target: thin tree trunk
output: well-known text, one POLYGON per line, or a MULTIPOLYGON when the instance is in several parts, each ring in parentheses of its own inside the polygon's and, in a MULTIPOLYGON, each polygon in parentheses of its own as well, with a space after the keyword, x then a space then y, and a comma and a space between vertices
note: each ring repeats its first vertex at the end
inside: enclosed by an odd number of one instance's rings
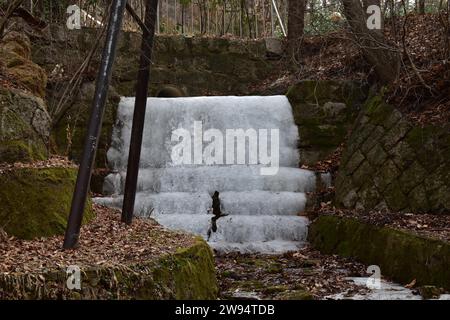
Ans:
POLYGON ((304 31, 305 22, 305 18, 306 0, 290 0, 289 3, 289 7, 288 14, 289 12, 288 21, 288 34, 287 38, 288 40, 288 53, 291 59, 297 59, 299 55, 302 40, 304 31))
POLYGON ((425 0, 419 0, 419 4, 418 13, 422 15, 425 14, 425 0))

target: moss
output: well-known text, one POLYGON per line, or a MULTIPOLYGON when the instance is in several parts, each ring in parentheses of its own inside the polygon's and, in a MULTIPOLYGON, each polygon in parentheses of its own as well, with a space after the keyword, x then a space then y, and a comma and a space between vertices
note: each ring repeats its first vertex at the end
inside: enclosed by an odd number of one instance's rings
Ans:
POLYGON ((444 293, 442 289, 434 286, 422 286, 418 288, 418 290, 420 294, 425 300, 432 299, 439 299, 440 295, 444 293))
POLYGON ((11 141, 0 142, 0 162, 10 163, 19 162, 17 161, 26 162, 30 162, 39 160, 43 160, 47 158, 47 151, 46 147, 42 142, 32 143, 28 143, 22 140, 15 140, 11 141))
POLYGON ((364 107, 366 115, 370 118, 370 123, 377 125, 383 125, 388 129, 392 126, 392 122, 395 122, 397 118, 392 116, 395 110, 392 106, 386 104, 380 96, 374 96, 366 102, 364 107))
MULTIPOLYGON (((7 233, 22 239, 32 239, 38 237, 50 236, 64 233, 67 221, 67 216, 70 210, 71 201, 76 178, 76 169, 68 168, 47 168, 43 169, 23 168, 10 171, 6 171, 0 174, 0 224, 7 233)), ((85 212, 85 222, 93 217, 90 199, 85 212)))
POLYGON ((47 82, 47 76, 45 70, 40 67, 36 64, 26 58, 24 58, 17 54, 13 52, 8 50, 8 48, 0 48, 0 58, 4 63, 9 73, 13 75, 17 79, 20 84, 24 86, 34 94, 40 97, 45 97, 45 90, 47 82))
POLYGON ((450 289, 450 244, 443 241, 421 237, 407 232, 385 227, 374 226, 354 219, 334 216, 321 216, 311 224, 308 239, 315 248, 326 254, 336 254, 346 257, 351 257, 366 264, 375 264, 380 266, 382 274, 404 284, 410 283, 415 278, 418 285, 434 285, 450 289))
POLYGON ((270 295, 287 291, 289 289, 288 286, 284 285, 276 285, 274 286, 269 286, 263 289, 262 291, 265 295, 266 294, 270 295))
MULTIPOLYGON (((410 200, 408 197, 406 197, 402 190, 402 188, 400 184, 397 180, 393 180, 392 183, 387 186, 384 192, 384 197, 390 209, 397 212, 408 207, 410 200)), ((372 208, 369 205, 368 208, 372 208)))
POLYGON ((294 119, 299 129, 301 156, 302 163, 314 165, 317 161, 326 159, 345 139, 355 119, 367 94, 360 84, 354 82, 338 81, 302 81, 289 88, 287 95, 292 107, 294 119))
POLYGON ((241 288, 247 291, 260 290, 265 288, 265 283, 261 282, 263 281, 255 280, 241 280, 243 281, 239 281, 235 282, 235 287, 240 288, 241 288))
POLYGON ((0 299, 90 299, 141 300, 174 299, 193 300, 216 299, 218 291, 217 281, 215 276, 214 261, 210 247, 203 240, 198 239, 194 244, 173 254, 167 255, 152 261, 143 261, 133 265, 109 267, 89 267, 82 270, 82 287, 80 291, 68 290, 65 284, 67 279, 65 270, 54 270, 39 274, 35 278, 25 274, 0 274, 0 299), (45 279, 44 283, 41 279, 45 279))
POLYGON ((353 207, 357 204, 367 209, 377 209, 378 204, 386 204, 388 209, 392 211, 404 211, 422 213, 444 213, 447 205, 443 205, 450 197, 446 196, 448 185, 450 149, 449 144, 450 138, 448 125, 443 127, 430 125, 419 127, 409 121, 395 108, 386 104, 381 96, 372 96, 365 104, 357 119, 343 153, 337 181, 336 202, 342 204, 346 198, 353 198, 354 190, 359 188, 363 182, 375 185, 379 195, 374 197, 365 197, 362 193, 366 190, 359 190, 358 195, 361 201, 347 202, 353 207), (367 160, 355 159, 355 155, 363 154, 367 160), (370 163, 372 170, 365 169, 366 161, 370 163))
POLYGON ((288 98, 302 103, 310 103, 323 104, 327 102, 342 102, 350 106, 352 106, 364 101, 367 96, 367 91, 365 87, 355 82, 347 81, 320 81, 306 80, 298 83, 290 88, 287 93, 288 98))
POLYGON ((46 137, 48 134, 48 129, 50 118, 41 99, 35 97, 22 91, 14 89, 7 89, 0 86, 0 120, 2 125, 0 127, 0 162, 14 163, 15 162, 28 162, 36 160, 41 160, 47 157, 46 137))
POLYGON ((175 270, 174 285, 176 299, 213 299, 217 296, 218 288, 216 281, 214 266, 214 259, 210 248, 202 239, 198 238, 196 245, 190 248, 178 250, 177 254, 172 257, 169 257, 169 261, 175 262, 176 266, 175 270))
POLYGON ((277 299, 282 300, 314 300, 314 299, 313 295, 309 292, 305 290, 295 290, 293 291, 287 292, 278 296, 277 295, 277 299))

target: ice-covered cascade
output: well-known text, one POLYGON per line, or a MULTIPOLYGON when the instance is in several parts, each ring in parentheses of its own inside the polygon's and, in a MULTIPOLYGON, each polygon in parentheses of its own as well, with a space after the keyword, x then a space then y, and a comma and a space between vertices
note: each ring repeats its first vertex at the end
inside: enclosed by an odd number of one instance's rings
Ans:
MULTIPOLYGON (((306 240, 308 220, 297 215, 304 210, 306 199, 305 193, 313 190, 315 186, 315 175, 310 171, 299 169, 298 130, 294 122, 291 107, 285 96, 253 97, 231 97, 148 98, 135 209, 135 215, 152 217, 169 228, 186 230, 207 237, 212 215, 210 211, 213 191, 219 191, 222 212, 229 215, 217 221, 218 230, 209 239, 211 246, 224 251, 254 251, 267 253, 294 250, 306 240), (227 135, 228 131, 241 129, 248 135, 243 141, 227 135), (270 174, 263 174, 261 169, 276 166, 276 170, 270 174), (182 142, 187 142, 182 152, 173 150, 182 142), (192 137, 181 136, 173 132, 188 132, 192 137), (174 154, 182 157, 184 162, 174 161, 174 154), (214 162, 208 162, 208 155, 213 156, 214 162), (207 147, 214 145, 213 149, 207 147)), ((95 199, 99 203, 120 208, 122 203, 134 103, 134 98, 122 98, 118 110, 118 120, 113 132, 112 145, 108 153, 108 159, 114 172, 105 179, 104 190, 108 197, 95 199)))

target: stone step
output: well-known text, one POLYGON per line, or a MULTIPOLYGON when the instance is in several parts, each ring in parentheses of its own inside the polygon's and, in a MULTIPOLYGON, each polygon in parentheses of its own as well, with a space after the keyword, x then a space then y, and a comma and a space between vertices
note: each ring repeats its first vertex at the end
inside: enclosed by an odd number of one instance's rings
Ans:
MULTIPOLYGON (((223 213, 231 215, 297 215, 305 210, 306 200, 306 196, 304 193, 286 192, 251 191, 238 192, 231 191, 220 193, 221 207, 223 213)), ((154 214, 206 214, 212 206, 212 202, 211 195, 205 192, 201 193, 185 193, 181 192, 167 193, 149 193, 143 192, 136 195, 135 214, 141 216, 146 216, 150 211, 154 214)), ((123 196, 116 197, 98 198, 94 200, 101 205, 112 206, 120 209, 122 206, 123 196)))
MULTIPOLYGON (((232 243, 247 244, 260 242, 277 241, 284 241, 301 242, 306 241, 309 221, 306 217, 292 216, 245 216, 229 216, 221 218, 217 221, 217 232, 212 234, 210 241, 213 243, 232 243)), ((161 214, 152 216, 161 224, 171 229, 191 232, 200 235, 206 239, 211 223, 211 215, 206 214, 202 215, 196 214, 192 215, 188 214, 161 214)))
MULTIPOLYGON (((254 166, 236 165, 234 166, 215 166, 154 168, 141 169, 139 173, 138 186, 138 191, 145 191, 157 193, 164 192, 201 192, 212 193, 216 191, 222 192, 229 191, 239 192, 256 190, 278 192, 284 191, 289 192, 309 192, 314 191, 316 182, 315 174, 311 171, 288 167, 279 167, 277 175, 261 175, 260 166, 254 166)), ((119 194, 123 194, 123 187, 125 180, 125 172, 111 174, 105 178, 104 191, 105 195, 119 194)))

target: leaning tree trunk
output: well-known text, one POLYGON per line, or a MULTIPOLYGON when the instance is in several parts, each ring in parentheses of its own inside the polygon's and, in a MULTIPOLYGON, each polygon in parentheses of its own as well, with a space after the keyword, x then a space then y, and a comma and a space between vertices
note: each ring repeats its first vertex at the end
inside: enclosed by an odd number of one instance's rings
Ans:
MULTIPOLYGON (((397 78, 399 70, 399 56, 395 49, 388 45, 384 37, 382 29, 380 30, 370 30, 367 25, 367 20, 366 11, 359 0, 342 0, 344 8, 344 13, 357 43, 362 50, 366 60, 372 65, 380 80, 386 84, 392 82, 397 78)), ((365 6, 373 4, 373 0, 365 1, 365 6)))
POLYGON ((299 56, 300 49, 304 31, 305 19, 304 21, 306 5, 306 0, 289 0, 288 15, 288 38, 287 36, 288 44, 288 52, 290 59, 294 59, 296 60, 299 56))

